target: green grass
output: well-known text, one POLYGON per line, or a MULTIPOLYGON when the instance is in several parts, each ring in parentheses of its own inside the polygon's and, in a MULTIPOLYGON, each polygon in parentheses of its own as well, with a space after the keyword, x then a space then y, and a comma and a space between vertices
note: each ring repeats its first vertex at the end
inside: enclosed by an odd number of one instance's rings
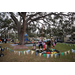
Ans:
POLYGON ((59 50, 61 52, 67 51, 73 49, 75 50, 75 44, 67 44, 57 43, 55 47, 55 49, 59 50), (70 45, 71 45, 71 46, 70 47, 70 45))
MULTIPOLYGON (((61 54, 59 59, 59 56, 57 55, 57 57, 55 58, 55 56, 53 56, 53 58, 52 58, 49 56, 49 58, 47 58, 47 55, 45 57, 42 55, 41 57, 39 55, 35 56, 35 53, 33 55, 31 55, 31 52, 29 52, 29 54, 27 55, 27 54, 23 55, 22 54, 19 56, 18 53, 17 54, 14 54, 14 52, 9 52, 9 50, 8 51, 6 50, 3 53, 4 54, 4 57, 0 57, 0 62, 75 62, 75 53, 73 53, 73 58, 72 58, 72 53, 66 55, 65 54, 62 56, 61 54)), ((60 44, 58 43, 56 44, 55 49, 60 51, 60 52, 63 52, 73 49, 75 50, 75 45, 71 45, 70 43, 68 46, 67 44, 61 44, 61 43, 60 44), (71 46, 70 46, 71 45, 71 46)), ((11 49, 14 50, 14 47, 10 45, 10 43, 7 44, 0 44, 0 46, 2 46, 4 48, 4 47, 7 47, 11 49)), ((32 47, 28 47, 28 49, 30 49, 31 51, 32 47)), ((16 51, 24 51, 24 49, 23 50, 16 50, 16 51)), ((38 48, 38 47, 37 48, 38 48)))

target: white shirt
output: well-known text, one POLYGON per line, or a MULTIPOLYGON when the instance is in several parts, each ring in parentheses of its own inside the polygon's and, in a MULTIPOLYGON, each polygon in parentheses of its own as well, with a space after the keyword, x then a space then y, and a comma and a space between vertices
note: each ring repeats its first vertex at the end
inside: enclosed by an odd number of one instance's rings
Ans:
POLYGON ((6 39, 3 40, 6 41, 6 39))

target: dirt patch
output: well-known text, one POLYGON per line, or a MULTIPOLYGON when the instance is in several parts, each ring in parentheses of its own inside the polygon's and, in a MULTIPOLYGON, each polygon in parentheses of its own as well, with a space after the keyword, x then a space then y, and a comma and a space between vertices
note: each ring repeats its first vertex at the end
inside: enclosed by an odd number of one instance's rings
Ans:
POLYGON ((27 49, 29 48, 24 46, 26 45, 17 45, 13 47, 15 48, 13 49, 27 49))

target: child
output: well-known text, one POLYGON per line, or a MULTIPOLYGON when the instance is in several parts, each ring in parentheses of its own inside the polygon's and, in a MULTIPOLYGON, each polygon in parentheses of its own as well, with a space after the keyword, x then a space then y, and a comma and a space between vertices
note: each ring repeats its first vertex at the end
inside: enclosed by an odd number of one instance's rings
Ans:
POLYGON ((52 44, 51 50, 52 49, 54 49, 52 44))
POLYGON ((53 46, 53 44, 51 50, 54 51, 55 50, 53 46))
POLYGON ((47 49, 47 44, 45 44, 45 49, 47 49))
POLYGON ((45 42, 43 42, 43 48, 45 51, 45 42))
POLYGON ((36 45, 37 44, 33 43, 33 48, 31 49, 35 50, 36 45))
POLYGON ((55 43, 54 40, 52 44, 53 48, 55 47, 55 43))

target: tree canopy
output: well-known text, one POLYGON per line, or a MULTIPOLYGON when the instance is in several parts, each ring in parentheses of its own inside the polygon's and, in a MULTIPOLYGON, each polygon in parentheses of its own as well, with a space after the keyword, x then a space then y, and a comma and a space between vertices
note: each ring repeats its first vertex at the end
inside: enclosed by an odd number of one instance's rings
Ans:
POLYGON ((13 13, 15 12, 10 12, 2 13, 1 11, 0 16, 1 14, 0 23, 1 28, 4 27, 2 28, 8 27, 8 29, 12 29, 10 28, 16 29, 17 32, 18 30, 18 35, 20 44, 24 44, 24 34, 26 33, 30 34, 28 35, 34 34, 35 31, 37 31, 36 34, 38 31, 38 35, 43 36, 45 36, 49 34, 51 38, 51 35, 56 36, 63 36, 63 37, 69 34, 72 34, 73 30, 74 32, 73 26, 75 23, 75 13, 73 12, 66 12, 68 13, 62 12, 19 12, 13 13), (8 16, 10 16, 10 18, 6 17, 7 18, 3 18, 7 15, 8 16))

